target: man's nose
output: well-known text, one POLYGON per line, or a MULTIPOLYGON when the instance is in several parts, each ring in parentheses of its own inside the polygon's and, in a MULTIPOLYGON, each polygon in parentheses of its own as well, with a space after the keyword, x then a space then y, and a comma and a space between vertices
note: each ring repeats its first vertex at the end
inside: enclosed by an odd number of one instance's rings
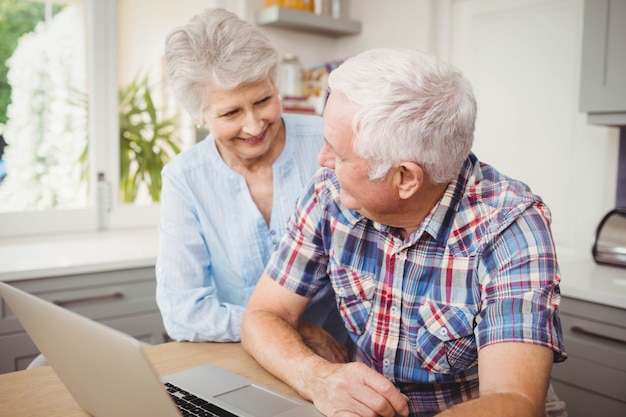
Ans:
POLYGON ((325 143, 324 143, 318 155, 318 163, 322 166, 330 169, 334 169, 335 165, 335 160, 334 155, 329 146, 325 143))

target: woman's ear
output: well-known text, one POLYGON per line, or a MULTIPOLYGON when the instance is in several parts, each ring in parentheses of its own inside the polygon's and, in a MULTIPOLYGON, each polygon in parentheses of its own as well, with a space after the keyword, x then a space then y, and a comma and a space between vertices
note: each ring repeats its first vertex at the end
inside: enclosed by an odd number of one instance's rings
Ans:
POLYGON ((422 186, 424 179, 424 171, 418 164, 408 161, 402 161, 397 169, 398 178, 397 185, 399 198, 408 199, 415 195, 422 186))
POLYGON ((200 113, 198 114, 190 114, 194 124, 195 124, 197 128, 204 128, 206 123, 204 119, 204 114, 200 113))

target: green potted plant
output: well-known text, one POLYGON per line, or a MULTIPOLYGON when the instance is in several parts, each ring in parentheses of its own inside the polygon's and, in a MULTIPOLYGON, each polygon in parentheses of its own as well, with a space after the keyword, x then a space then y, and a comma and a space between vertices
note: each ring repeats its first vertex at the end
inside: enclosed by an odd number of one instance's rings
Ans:
POLYGON ((126 203, 134 202, 142 185, 146 186, 152 201, 159 201, 161 186, 161 171, 165 164, 176 154, 180 152, 178 141, 178 126, 176 117, 165 118, 161 116, 153 101, 151 89, 147 76, 137 78, 127 86, 119 89, 119 127, 120 149, 120 192, 121 200, 126 203))

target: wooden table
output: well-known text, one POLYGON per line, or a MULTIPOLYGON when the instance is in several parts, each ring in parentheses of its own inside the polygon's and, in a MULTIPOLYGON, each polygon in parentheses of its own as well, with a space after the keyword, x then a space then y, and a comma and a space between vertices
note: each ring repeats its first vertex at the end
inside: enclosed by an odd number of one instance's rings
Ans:
MULTIPOLYGON (((58 417, 89 416, 77 404, 49 366, 0 375, 0 416, 5 417, 13 416, 28 417, 58 417)), ((146 352, 157 373, 162 376, 205 364, 214 364, 243 375, 284 394, 299 397, 294 391, 267 372, 249 355, 244 351, 240 343, 183 343, 174 342, 147 347, 146 352)))

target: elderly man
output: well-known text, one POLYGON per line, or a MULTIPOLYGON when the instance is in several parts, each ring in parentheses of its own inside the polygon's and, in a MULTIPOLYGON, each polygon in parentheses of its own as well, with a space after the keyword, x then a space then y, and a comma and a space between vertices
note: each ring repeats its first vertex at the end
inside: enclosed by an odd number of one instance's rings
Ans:
POLYGON ((477 109, 471 86, 459 73, 433 56, 409 49, 376 49, 354 56, 329 75, 330 94, 324 114, 325 145, 317 158, 322 166, 298 201, 286 233, 247 306, 242 325, 243 345, 261 364, 315 404, 327 416, 546 416, 545 404, 552 364, 566 359, 558 313, 560 276, 551 232, 549 209, 526 185, 479 161, 471 151, 477 109), (334 289, 339 310, 356 348, 352 362, 345 363, 327 354, 324 359, 306 347, 297 331, 300 316, 311 298, 329 280, 334 289))

